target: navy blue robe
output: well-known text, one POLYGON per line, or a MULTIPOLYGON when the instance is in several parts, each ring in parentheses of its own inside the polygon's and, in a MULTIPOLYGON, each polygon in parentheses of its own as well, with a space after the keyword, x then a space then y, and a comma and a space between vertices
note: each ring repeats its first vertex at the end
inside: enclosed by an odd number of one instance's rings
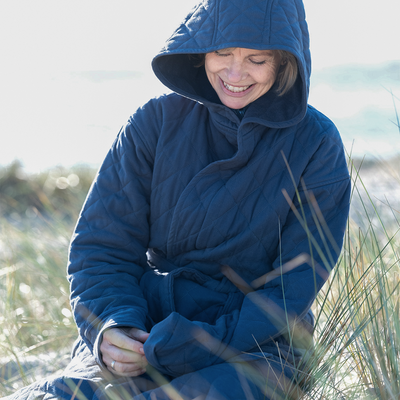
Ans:
POLYGON ((113 391, 126 391, 129 398, 169 399, 173 389, 184 399, 259 399, 272 398, 279 385, 267 389, 271 370, 299 383, 313 323, 310 307, 338 259, 349 209, 350 181, 341 140, 334 123, 307 103, 311 66, 307 25, 302 0, 206 0, 191 12, 153 61, 154 74, 173 92, 150 101, 135 112, 121 130, 98 173, 80 216, 71 245, 68 274, 71 285, 71 302, 80 337, 74 350, 74 358, 64 377, 35 386, 36 393, 44 398, 72 398, 67 382, 78 385, 87 398, 109 398, 113 391), (249 105, 242 117, 221 103, 207 79, 204 69, 191 55, 233 47, 286 50, 296 56, 298 76, 293 88, 280 97, 276 84, 265 94, 249 105), (127 379, 112 375, 103 364, 99 348, 104 331, 113 327, 135 327, 151 333, 143 348, 150 364, 149 373, 139 378, 127 379), (162 382, 156 376, 171 382, 167 389, 158 387, 162 382))

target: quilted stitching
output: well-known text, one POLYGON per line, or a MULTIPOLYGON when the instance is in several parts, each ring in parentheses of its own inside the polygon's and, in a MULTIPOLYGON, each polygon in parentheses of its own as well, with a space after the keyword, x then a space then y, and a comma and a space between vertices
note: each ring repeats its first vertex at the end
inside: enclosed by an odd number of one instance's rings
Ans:
MULTIPOLYGON (((349 179, 340 138, 332 122, 306 104, 310 67, 307 26, 304 20, 304 12, 301 0, 206 0, 176 31, 152 64, 157 76, 183 96, 172 94, 151 101, 132 116, 108 154, 85 205, 72 243, 69 270, 73 293, 72 298, 81 334, 87 333, 92 345, 101 330, 108 326, 124 325, 151 328, 146 318, 148 310, 140 285, 146 265, 146 251, 152 247, 175 271, 182 267, 201 272, 222 283, 221 265, 228 265, 249 283, 301 253, 310 253, 308 238, 282 193, 284 189, 297 207, 296 192, 298 188, 306 210, 308 226, 325 252, 322 258, 313 250, 320 265, 324 257, 333 265, 337 257, 333 245, 326 246, 312 217, 312 211, 307 205, 307 192, 301 188, 301 181, 313 192, 339 246, 348 209, 349 179), (213 102, 204 93, 185 92, 183 79, 191 79, 181 69, 186 59, 175 56, 187 52, 205 52, 236 45, 261 48, 280 47, 292 50, 298 60, 300 77, 290 96, 279 98, 271 91, 251 105, 241 123, 231 111, 213 102), (294 182, 286 166, 285 159, 291 170, 294 182)), ((171 331, 179 326, 189 329, 201 325, 210 334, 241 351, 254 351, 254 337, 262 347, 281 332, 273 317, 259 311, 249 295, 234 311, 215 320, 204 311, 204 302, 183 282, 178 305, 184 315, 201 316, 206 321, 191 321, 178 314, 162 320, 152 328, 156 333, 146 343, 146 356, 165 373, 184 374, 189 363, 204 368, 221 361, 206 349, 194 345, 183 333, 171 331), (173 359, 174 350, 183 348, 181 364, 173 359), (161 345, 166 340, 172 355, 164 354, 161 345), (170 332, 168 339, 161 332, 170 332)), ((257 292, 266 303, 282 305, 284 292, 289 291, 286 306, 290 313, 303 317, 315 295, 311 268, 303 265, 293 271, 268 283, 257 292)), ((147 299, 152 305, 158 298, 150 292, 147 299)), ((325 279, 318 277, 319 288, 325 279)), ((165 298, 165 303, 173 302, 173 298, 165 298)))

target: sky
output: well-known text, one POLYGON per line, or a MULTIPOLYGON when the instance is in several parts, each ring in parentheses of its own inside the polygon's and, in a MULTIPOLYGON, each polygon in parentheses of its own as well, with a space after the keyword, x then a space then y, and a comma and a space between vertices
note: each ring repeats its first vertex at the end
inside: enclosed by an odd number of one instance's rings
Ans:
MULTIPOLYGON (((27 170, 36 172, 58 164, 68 166, 78 163, 100 164, 120 128, 134 111, 152 97, 167 91, 155 78, 150 67, 151 60, 197 0, 109 0, 0 0, 0 111, 0 165, 6 165, 19 158, 27 170)), ((400 26, 398 22, 400 0, 390 0, 304 0, 311 39, 313 70, 310 103, 328 116, 337 124, 347 149, 351 147, 356 155, 372 154, 381 158, 400 152, 400 133, 394 122, 396 117, 394 105, 400 110, 400 26)))

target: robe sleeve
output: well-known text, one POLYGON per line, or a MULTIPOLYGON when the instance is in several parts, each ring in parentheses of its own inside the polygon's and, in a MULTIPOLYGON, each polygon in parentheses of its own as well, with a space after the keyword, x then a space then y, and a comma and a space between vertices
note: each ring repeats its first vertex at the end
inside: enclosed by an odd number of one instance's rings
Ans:
POLYGON ((337 261, 342 245, 349 207, 350 181, 348 179, 311 188, 306 191, 301 188, 293 202, 292 206, 295 211, 291 211, 281 233, 281 248, 278 256, 273 265, 274 273, 267 274, 265 283, 261 289, 248 293, 244 300, 235 332, 230 343, 232 347, 240 349, 254 347, 254 344, 262 344, 282 333, 287 333, 287 326, 297 320, 301 320, 308 311, 337 261), (316 201, 317 207, 309 203, 316 201))
MULTIPOLYGON (((99 348, 104 330, 116 326, 135 327, 146 331, 147 304, 139 285, 140 279, 147 264, 146 254, 149 238, 149 203, 152 174, 153 155, 149 144, 142 141, 137 126, 131 119, 130 123, 121 129, 116 140, 107 155, 93 183, 77 224, 70 248, 68 270, 68 277, 71 287, 71 305, 80 335, 96 357, 97 361, 103 366, 99 352, 99 348)), ((141 118, 138 112, 135 118, 141 118)))
MULTIPOLYGON (((292 208, 281 227, 280 246, 272 266, 272 272, 256 280, 254 290, 249 290, 244 299, 241 309, 231 314, 220 317, 214 325, 189 320, 174 312, 162 322, 153 327, 149 338, 144 346, 146 357, 153 366, 165 373, 175 376, 222 362, 236 354, 255 351, 278 336, 288 332, 288 327, 305 316, 336 263, 341 249, 349 210, 350 182, 343 150, 331 141, 325 139, 311 159, 303 173, 302 179, 293 198, 282 197, 282 201, 290 201, 292 208)), ((294 342, 294 346, 302 344, 294 342)))

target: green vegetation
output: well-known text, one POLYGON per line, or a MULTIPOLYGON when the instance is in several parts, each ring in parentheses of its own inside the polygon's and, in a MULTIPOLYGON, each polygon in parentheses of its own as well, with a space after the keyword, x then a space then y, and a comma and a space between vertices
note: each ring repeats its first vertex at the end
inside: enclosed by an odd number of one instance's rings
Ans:
MULTIPOLYGON (((361 173, 351 167, 353 186, 352 204, 353 208, 348 224, 343 251, 337 266, 328 283, 320 293, 315 304, 315 313, 318 317, 315 335, 317 359, 321 362, 312 362, 310 373, 315 384, 309 395, 310 399, 320 398, 333 399, 400 399, 400 287, 399 273, 400 269, 400 213, 399 202, 395 205, 386 200, 384 204, 373 196, 360 178, 363 174, 363 167, 359 162, 361 173), (362 226, 354 222, 354 218, 363 221, 362 226)), ((382 180, 385 172, 392 177, 388 180, 393 190, 400 191, 400 180, 394 167, 398 162, 398 157, 387 163, 380 162, 368 166, 369 174, 382 180)))
POLYGON ((26 175, 19 163, 15 162, 8 167, 0 169, 0 320, 0 397, 8 394, 40 377, 49 375, 66 364, 72 343, 76 336, 76 331, 69 305, 69 286, 65 277, 69 242, 81 207, 96 171, 84 166, 78 166, 70 170, 58 168, 36 175, 26 175))
MULTIPOLYGON (((306 374, 301 375, 302 391, 296 386, 286 399, 400 399, 400 207, 397 194, 392 199, 376 192, 376 182, 370 179, 378 177, 378 183, 389 182, 391 190, 400 194, 400 179, 395 166, 399 164, 399 157, 387 162, 363 163, 359 160, 350 163, 353 184, 352 211, 347 228, 344 247, 338 264, 314 305, 317 323, 314 335, 315 349, 306 366, 306 374)), ((16 162, 0 172, 0 299, 0 396, 13 393, 16 389, 63 368, 68 361, 68 353, 76 333, 68 302, 68 286, 65 276, 68 245, 78 213, 95 172, 89 168, 79 167, 69 170, 58 168, 39 175, 26 176, 16 162)))
POLYGON ((27 174, 24 170, 19 162, 17 161, 6 167, 0 168, 0 213, 1 217, 13 220, 17 222, 24 220, 32 220, 39 216, 54 219, 54 217, 64 220, 67 219, 76 219, 95 174, 93 169, 84 165, 79 165, 69 169, 61 167, 52 168, 51 170, 37 174, 27 174))

